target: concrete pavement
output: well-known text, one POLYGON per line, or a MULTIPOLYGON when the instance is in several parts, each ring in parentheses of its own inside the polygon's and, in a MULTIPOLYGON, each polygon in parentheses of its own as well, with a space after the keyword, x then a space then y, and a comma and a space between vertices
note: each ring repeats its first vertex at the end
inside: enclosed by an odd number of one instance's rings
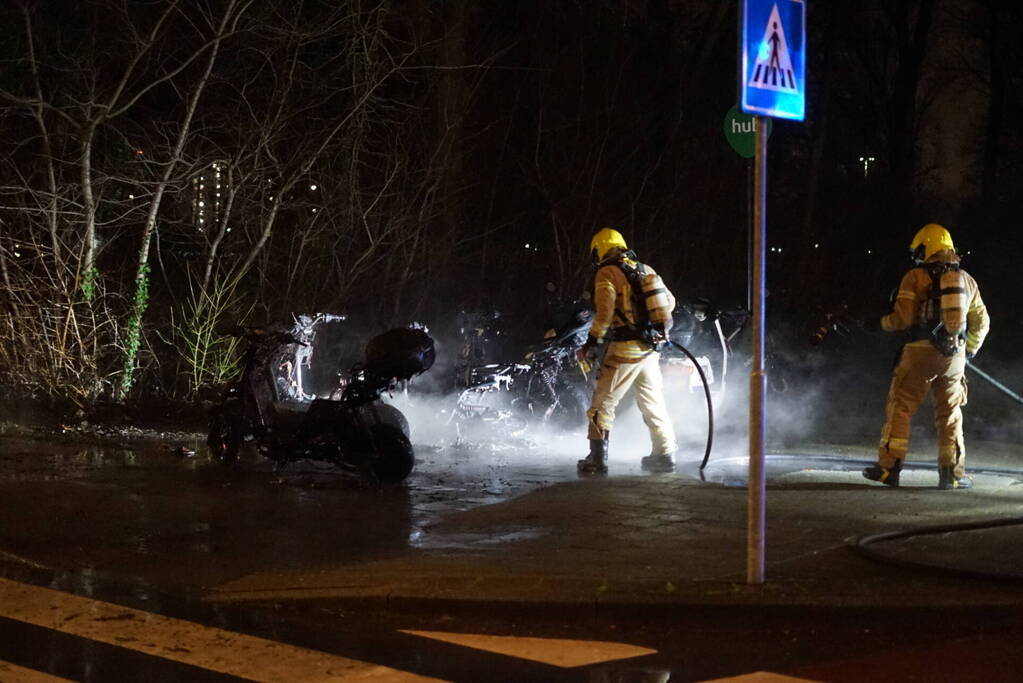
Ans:
MULTIPOLYGON (((949 608, 1017 611, 1023 609, 1023 582, 982 580, 903 568, 867 559, 852 548, 854 539, 890 531, 1023 516, 1023 449, 1013 443, 971 443, 970 465, 977 487, 968 491, 939 491, 933 462, 918 455, 903 472, 903 486, 896 490, 863 479, 858 471, 872 459, 870 448, 809 447, 772 455, 768 464, 766 585, 746 586, 746 489, 739 486, 746 464, 743 452, 716 453, 701 482, 695 460, 682 463, 675 474, 647 476, 617 475, 614 457, 611 476, 551 484, 507 501, 450 514, 417 530, 408 548, 383 559, 327 564, 312 570, 254 572, 211 588, 206 599, 225 602, 321 600, 391 609, 490 609, 502 605, 518 609, 560 609, 600 613, 761 607, 779 610, 822 608, 938 610, 949 608)), ((1023 519, 1021 524, 908 538, 870 546, 886 557, 987 574, 1018 574, 1023 566, 1023 519)), ((934 452, 924 442, 917 453, 934 452)))

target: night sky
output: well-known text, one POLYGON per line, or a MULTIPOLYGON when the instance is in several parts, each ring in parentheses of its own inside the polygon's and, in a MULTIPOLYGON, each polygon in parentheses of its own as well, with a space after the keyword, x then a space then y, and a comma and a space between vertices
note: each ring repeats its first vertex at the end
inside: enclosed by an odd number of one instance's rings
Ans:
MULTIPOLYGON (((497 306, 524 336, 542 327, 547 316, 544 283, 553 282, 562 300, 581 295, 592 273, 586 259, 589 237, 602 226, 616 227, 681 298, 708 297, 730 306, 746 302, 748 162, 731 150, 722 133, 723 116, 737 102, 737 3, 714 0, 460 1, 258 3, 89 0, 72 4, 53 1, 4 3, 0 16, 9 36, 0 47, 0 189, 0 245, 7 306, 36 339, 54 338, 63 322, 38 312, 69 304, 87 323, 73 355, 86 369, 82 392, 116 374, 134 312, 141 311, 138 364, 161 386, 173 386, 175 355, 166 342, 195 310, 196 292, 223 294, 214 324, 232 318, 273 320, 298 310, 345 311, 372 327, 423 319, 442 328, 462 309, 497 306), (138 281, 147 285, 141 308, 138 281)), ((990 352, 1008 360, 1023 337, 1023 326, 1012 318, 1023 141, 1020 136, 1023 48, 1011 29, 1023 24, 1020 4, 986 0, 808 0, 807 120, 775 123, 770 140, 768 220, 769 317, 776 324, 802 329, 821 311, 846 306, 864 320, 879 317, 906 267, 908 241, 926 221, 946 224, 980 286, 993 318, 990 352)))

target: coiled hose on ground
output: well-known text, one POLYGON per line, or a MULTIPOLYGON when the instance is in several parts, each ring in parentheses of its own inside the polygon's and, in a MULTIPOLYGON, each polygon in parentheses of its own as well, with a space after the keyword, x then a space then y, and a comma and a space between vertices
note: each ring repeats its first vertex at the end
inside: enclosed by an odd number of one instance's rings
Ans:
POLYGON ((878 543, 917 536, 1002 527, 1006 526, 1023 525, 1023 517, 1009 517, 991 520, 953 524, 946 524, 907 530, 885 532, 857 538, 851 546, 861 555, 871 560, 898 567, 935 573, 963 578, 969 578, 1004 582, 1023 583, 1023 572, 1003 572, 966 569, 888 556, 870 547, 878 543))

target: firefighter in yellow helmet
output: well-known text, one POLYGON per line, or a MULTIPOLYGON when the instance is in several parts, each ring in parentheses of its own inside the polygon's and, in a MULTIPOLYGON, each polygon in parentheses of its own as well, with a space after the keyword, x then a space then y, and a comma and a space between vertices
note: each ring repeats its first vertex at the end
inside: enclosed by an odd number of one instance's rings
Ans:
POLYGON ((635 388, 635 397, 652 441, 652 453, 642 459, 643 469, 664 472, 674 470, 675 434, 664 401, 657 343, 666 338, 675 304, 674 298, 651 268, 639 262, 619 232, 610 228, 603 228, 595 234, 591 242, 591 257, 597 267, 593 298, 596 311, 589 337, 577 354, 581 361, 590 356, 598 345, 608 342, 588 414, 589 455, 577 463, 580 474, 605 474, 607 470, 608 443, 617 405, 631 388, 635 388), (661 283, 645 291, 645 283, 661 283))
POLYGON ((887 398, 885 422, 882 429, 877 464, 863 470, 864 477, 892 486, 899 486, 899 475, 908 450, 911 418, 929 391, 932 395, 938 443, 939 489, 971 488, 972 479, 966 476, 961 406, 967 403, 965 365, 981 347, 989 330, 989 317, 975 279, 962 269, 949 232, 939 224, 928 224, 918 231, 910 246, 915 265, 902 279, 891 313, 881 318, 881 328, 888 333, 908 329, 911 340, 903 346, 895 369, 887 398))

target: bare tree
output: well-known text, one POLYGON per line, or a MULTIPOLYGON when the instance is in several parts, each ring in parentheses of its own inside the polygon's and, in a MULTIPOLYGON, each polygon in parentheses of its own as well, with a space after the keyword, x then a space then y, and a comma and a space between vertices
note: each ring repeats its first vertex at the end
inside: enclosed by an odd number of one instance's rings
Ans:
POLYGON ((223 40, 236 30, 238 23, 250 5, 252 1, 228 0, 211 39, 196 54, 206 52, 204 67, 191 86, 191 93, 185 104, 185 110, 169 158, 162 161, 162 171, 157 182, 153 188, 139 246, 131 310, 127 320, 123 365, 115 397, 123 400, 134 383, 137 357, 142 331, 142 320, 149 304, 149 261, 152 236, 157 227, 157 223, 163 197, 176 174, 192 129, 192 122, 201 98, 218 58, 223 40))

